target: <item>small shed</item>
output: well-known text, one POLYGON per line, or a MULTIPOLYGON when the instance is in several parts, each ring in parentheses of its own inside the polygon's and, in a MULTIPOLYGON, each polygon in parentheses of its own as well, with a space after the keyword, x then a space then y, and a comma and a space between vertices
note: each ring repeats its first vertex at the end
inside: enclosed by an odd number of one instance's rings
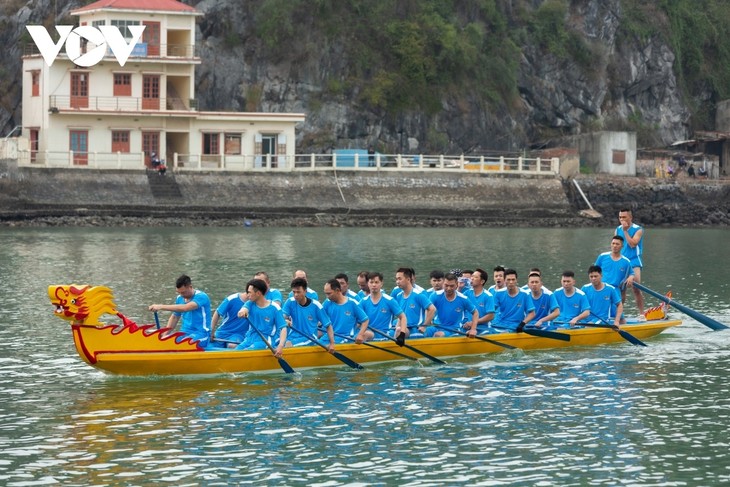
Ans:
POLYGON ((602 131, 576 136, 576 143, 580 156, 581 165, 591 169, 595 173, 602 173, 615 175, 636 176, 636 132, 602 131))

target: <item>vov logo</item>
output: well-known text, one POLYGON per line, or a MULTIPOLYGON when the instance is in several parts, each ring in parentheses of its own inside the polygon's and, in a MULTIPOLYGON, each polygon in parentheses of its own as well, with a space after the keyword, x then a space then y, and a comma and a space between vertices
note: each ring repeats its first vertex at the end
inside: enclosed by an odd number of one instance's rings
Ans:
POLYGON ((85 26, 76 27, 65 25, 55 26, 60 37, 58 42, 54 43, 50 35, 44 26, 35 25, 26 27, 39 50, 46 64, 50 67, 57 57, 64 44, 69 57, 77 66, 90 67, 100 62, 106 53, 108 47, 114 55, 120 66, 124 66, 143 33, 146 26, 132 25, 127 27, 133 36, 131 42, 128 44, 117 27, 104 25, 99 27, 85 26), (81 43, 82 38, 97 46, 82 54, 81 43))

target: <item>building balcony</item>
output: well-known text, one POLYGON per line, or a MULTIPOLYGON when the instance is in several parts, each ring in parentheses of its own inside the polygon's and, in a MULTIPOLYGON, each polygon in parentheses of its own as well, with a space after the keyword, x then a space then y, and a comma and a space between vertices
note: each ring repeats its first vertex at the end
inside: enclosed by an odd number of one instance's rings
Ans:
MULTIPOLYGON (((155 45, 143 42, 139 42, 135 47, 130 56, 127 62, 134 61, 176 61, 200 63, 199 49, 196 45, 174 44, 159 44, 155 45)), ((23 47, 23 57, 41 56, 40 52, 34 43, 25 43, 23 47)), ((64 48, 58 55, 58 59, 70 60, 64 48)), ((107 50, 104 60, 110 61, 115 60, 111 50, 107 50)), ((86 50, 81 51, 86 52, 91 49, 94 45, 89 45, 86 50)))
POLYGON ((122 112, 136 113, 141 112, 193 112, 197 110, 197 99, 183 99, 178 97, 156 98, 147 98, 112 96, 87 96, 51 95, 49 99, 49 112, 57 113, 122 112))

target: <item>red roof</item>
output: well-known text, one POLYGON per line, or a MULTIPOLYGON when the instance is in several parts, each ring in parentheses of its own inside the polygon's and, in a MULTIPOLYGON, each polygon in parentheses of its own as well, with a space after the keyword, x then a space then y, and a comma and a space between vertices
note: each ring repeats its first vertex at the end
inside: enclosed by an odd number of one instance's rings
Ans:
POLYGON ((99 0, 84 7, 74 10, 71 14, 79 14, 84 12, 106 8, 113 9, 138 10, 168 11, 173 12, 198 12, 192 7, 184 4, 176 0, 99 0))

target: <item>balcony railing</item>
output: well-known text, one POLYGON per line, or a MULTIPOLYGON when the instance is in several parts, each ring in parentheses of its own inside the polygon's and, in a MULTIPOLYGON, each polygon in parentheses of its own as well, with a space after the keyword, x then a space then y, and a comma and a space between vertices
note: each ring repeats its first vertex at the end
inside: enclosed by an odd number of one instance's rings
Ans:
MULTIPOLYGON (((148 59, 152 60, 163 59, 199 59, 199 49, 197 45, 177 44, 168 44, 152 45, 145 43, 139 42, 135 47, 129 58, 139 60, 148 59)), ((33 43, 25 43, 23 46, 23 56, 40 56, 40 52, 37 46, 33 43)), ((58 56, 63 59, 68 59, 65 49, 61 49, 58 56)), ((112 52, 108 49, 105 58, 113 58, 112 52)), ((90 50, 95 46, 88 44, 84 53, 90 50)))
POLYGON ((197 99, 184 100, 176 97, 160 98, 142 98, 122 96, 88 96, 50 95, 49 100, 51 113, 56 113, 61 110, 84 111, 126 111, 130 112, 147 111, 195 111, 197 107, 197 99))
MULTIPOLYGON (((387 171, 432 172, 436 171, 474 173, 551 176, 557 176, 559 169, 559 158, 548 159, 517 157, 491 156, 470 157, 464 156, 377 154, 372 158, 352 156, 339 161, 336 154, 254 155, 207 155, 174 153, 172 160, 165 161, 170 171, 182 172, 201 172, 220 171, 243 172, 324 172, 329 171, 368 172, 387 171)), ((44 151, 40 152, 18 151, 18 166, 42 167, 140 170, 146 167, 144 153, 119 153, 56 151, 44 151)))

